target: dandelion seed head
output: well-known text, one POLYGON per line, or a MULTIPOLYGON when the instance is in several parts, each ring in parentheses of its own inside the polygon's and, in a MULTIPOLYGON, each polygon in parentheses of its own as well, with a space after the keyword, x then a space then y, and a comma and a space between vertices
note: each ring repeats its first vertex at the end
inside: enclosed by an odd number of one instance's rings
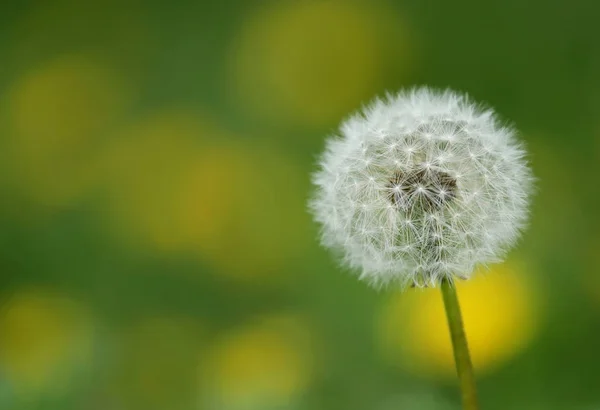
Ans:
POLYGON ((322 243, 340 253, 344 264, 359 272, 359 277, 376 287, 397 283, 401 285, 434 286, 444 279, 469 278, 477 265, 498 262, 518 238, 527 221, 533 178, 526 159, 526 153, 511 127, 500 125, 492 111, 483 109, 471 102, 467 96, 449 90, 443 91, 420 88, 376 100, 342 123, 339 134, 330 138, 320 160, 320 168, 314 175, 315 193, 310 203, 311 212, 321 225, 322 243))

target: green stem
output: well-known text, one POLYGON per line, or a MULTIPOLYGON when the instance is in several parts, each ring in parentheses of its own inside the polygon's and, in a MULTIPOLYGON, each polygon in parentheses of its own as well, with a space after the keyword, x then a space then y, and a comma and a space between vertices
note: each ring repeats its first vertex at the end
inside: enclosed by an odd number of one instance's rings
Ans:
POLYGON ((457 373, 459 381, 463 405, 464 410, 477 410, 478 408, 475 379, 466 337, 464 330, 459 303, 455 287, 447 280, 442 280, 441 287, 448 324, 450 331, 457 373))

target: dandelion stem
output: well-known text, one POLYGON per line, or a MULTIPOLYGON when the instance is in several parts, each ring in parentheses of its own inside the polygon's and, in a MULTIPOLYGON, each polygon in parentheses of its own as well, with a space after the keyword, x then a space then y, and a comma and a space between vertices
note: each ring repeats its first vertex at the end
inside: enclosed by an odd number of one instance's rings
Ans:
POLYGON ((478 406, 474 373, 462 320, 460 307, 455 286, 449 280, 444 279, 441 284, 441 289, 445 307, 447 319, 451 337, 457 373, 459 381, 463 405, 464 410, 478 410, 478 406))

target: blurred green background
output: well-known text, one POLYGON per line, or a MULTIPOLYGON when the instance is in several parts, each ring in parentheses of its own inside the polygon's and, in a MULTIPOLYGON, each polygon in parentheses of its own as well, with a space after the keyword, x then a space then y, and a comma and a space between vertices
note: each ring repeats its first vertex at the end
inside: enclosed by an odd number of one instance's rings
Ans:
POLYGON ((458 409, 460 405, 440 296, 436 290, 376 293, 337 266, 332 256, 318 246, 318 229, 304 209, 310 190, 309 176, 326 138, 346 115, 375 95, 418 84, 457 88, 492 106, 517 125, 527 143, 539 185, 529 230, 507 261, 459 288, 484 409, 600 409, 600 222, 598 217, 600 162, 600 3, 593 1, 510 0, 496 2, 305 0, 145 1, 4 1, 0 6, 0 409, 155 410, 325 410, 458 409))

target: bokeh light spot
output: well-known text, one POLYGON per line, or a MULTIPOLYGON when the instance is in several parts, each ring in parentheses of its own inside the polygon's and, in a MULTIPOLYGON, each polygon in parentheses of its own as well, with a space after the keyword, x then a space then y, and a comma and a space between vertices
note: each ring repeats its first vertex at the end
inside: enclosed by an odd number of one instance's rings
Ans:
MULTIPOLYGON (((478 374, 489 372, 512 357, 525 347, 538 330, 537 297, 528 279, 523 277, 525 273, 514 264, 494 266, 491 272, 481 272, 469 281, 459 282, 457 286, 466 332, 474 366, 478 374)), ((430 288, 422 291, 418 290, 403 293, 395 297, 383 312, 380 330, 380 339, 385 356, 390 360, 400 363, 419 374, 451 378, 455 375, 453 354, 441 295, 438 288, 430 288)))
MULTIPOLYGON (((233 95, 243 110, 256 117, 275 123, 299 124, 303 126, 328 126, 338 121, 340 117, 358 107, 364 99, 379 91, 393 57, 390 52, 403 56, 403 68, 408 65, 406 31, 394 10, 379 2, 367 2, 340 0, 314 1, 270 2, 269 6, 258 10, 245 21, 232 48, 231 61, 234 91, 233 95)), ((403 72, 396 69, 395 76, 402 76, 403 72)))
POLYGON ((25 73, 13 86, 8 98, 9 119, 10 123, 8 149, 8 167, 20 189, 34 200, 46 205, 57 206, 68 205, 81 196, 95 181, 95 155, 102 136, 124 111, 130 102, 130 95, 118 75, 109 68, 82 55, 66 55, 48 62, 25 73))
MULTIPOLYGON (((223 273, 236 277, 262 277, 280 272, 286 265, 302 255, 311 238, 307 231, 309 224, 307 215, 304 208, 305 192, 300 172, 292 162, 274 152, 255 150, 248 148, 238 147, 221 152, 221 156, 212 156, 217 160, 213 162, 206 159, 205 165, 213 164, 214 168, 204 167, 205 175, 219 178, 212 182, 218 186, 229 188, 224 196, 206 196, 205 204, 214 202, 219 209, 228 208, 229 212, 223 215, 222 229, 218 235, 213 234, 211 238, 206 237, 200 245, 202 250, 223 273)), ((214 219, 205 207, 205 218, 214 219)))
POLYGON ((175 193, 178 182, 201 152, 201 140, 205 135, 205 127, 193 116, 185 113, 169 112, 155 115, 152 119, 135 125, 118 134, 107 147, 102 156, 101 165, 102 173, 112 220, 111 227, 126 239, 149 244, 159 249, 177 249, 186 238, 186 227, 181 224, 180 218, 173 206, 175 193))
POLYGON ((289 407, 308 386, 314 366, 314 359, 311 348, 314 343, 308 326, 302 318, 293 316, 281 316, 272 318, 266 318, 254 324, 233 331, 222 336, 217 342, 211 354, 211 359, 201 371, 210 395, 207 399, 209 408, 233 410, 289 407))
POLYGON ((277 272, 284 264, 300 254, 310 239, 307 233, 307 216, 304 210, 304 187, 300 173, 292 163, 278 154, 239 142, 211 122, 198 120, 191 116, 169 114, 134 127, 116 139, 104 158, 109 207, 112 211, 112 227, 120 236, 138 244, 169 253, 184 253, 197 256, 211 263, 222 273, 236 277, 249 277, 277 272))
POLYGON ((66 392, 71 386, 77 373, 89 365, 92 358, 92 346, 93 328, 89 315, 83 306, 65 296, 42 288, 23 290, 4 298, 0 312, 0 367, 17 394, 23 397, 31 395, 46 393, 60 394, 66 392))

